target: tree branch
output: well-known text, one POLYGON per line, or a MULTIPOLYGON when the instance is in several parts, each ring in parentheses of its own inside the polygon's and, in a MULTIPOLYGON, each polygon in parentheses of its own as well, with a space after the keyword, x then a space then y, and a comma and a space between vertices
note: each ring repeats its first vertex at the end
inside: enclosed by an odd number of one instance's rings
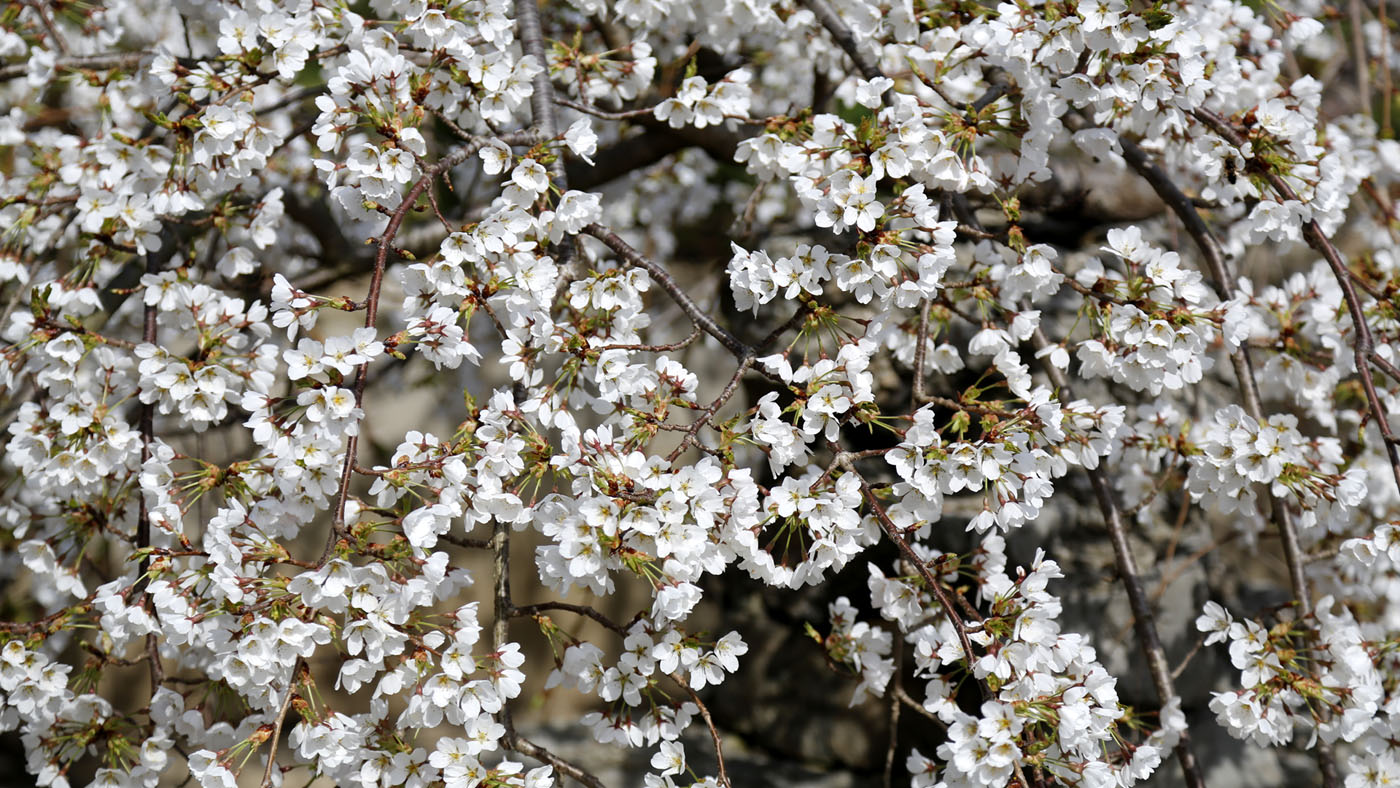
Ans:
POLYGON ((606 227, 595 223, 585 227, 584 232, 600 240, 629 264, 647 271, 651 276, 691 320, 694 324, 716 339, 736 357, 742 359, 752 355, 753 350, 728 331, 720 326, 692 300, 663 267, 647 258, 606 227))
POLYGON ((845 24, 825 0, 800 0, 806 6, 832 37, 837 45, 849 56, 863 77, 868 80, 873 80, 883 75, 876 59, 868 54, 860 46, 851 30, 845 24))
MULTIPOLYGON (((1155 625, 1155 617, 1143 585, 1139 569, 1127 537, 1127 530, 1122 518, 1120 509, 1103 465, 1086 470, 1110 535, 1119 574, 1128 597, 1135 631, 1139 644, 1147 659, 1149 672, 1161 704, 1166 705, 1172 698, 1177 697, 1167 658, 1155 625)), ((1175 752, 1186 783, 1191 788, 1204 788, 1205 784, 1201 771, 1192 751, 1188 731, 1182 731, 1175 752)), ((1068 380, 1062 370, 1042 358, 1044 368, 1053 385, 1057 388, 1061 399, 1073 399, 1068 380)), ((1042 330, 1037 327, 1031 339, 1037 351, 1051 346, 1042 330)))

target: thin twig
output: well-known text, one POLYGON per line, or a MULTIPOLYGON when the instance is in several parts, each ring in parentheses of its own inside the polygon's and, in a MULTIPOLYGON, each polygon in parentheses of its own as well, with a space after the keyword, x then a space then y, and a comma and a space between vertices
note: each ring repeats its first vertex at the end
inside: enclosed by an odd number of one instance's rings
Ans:
POLYGON ((584 232, 600 240, 627 263, 644 270, 651 276, 691 320, 694 324, 716 339, 734 355, 742 359, 753 354, 752 349, 719 325, 689 297, 664 268, 647 258, 606 227, 595 223, 585 227, 584 232))
MULTIPOLYGON (((886 512, 866 480, 854 467, 846 452, 840 452, 836 461, 848 471, 856 475, 863 494, 887 536, 894 542, 905 559, 913 566, 942 606, 946 616, 956 631, 965 655, 968 674, 975 678, 985 700, 992 700, 995 696, 984 678, 976 677, 975 669, 976 659, 965 623, 957 612, 949 593, 932 573, 926 563, 915 553, 886 512)), ((1018 758, 1012 764, 1015 775, 1023 788, 1029 785, 1018 758)))
POLYGON ((563 602, 546 602, 523 606, 511 606, 511 616, 528 616, 532 617, 548 611, 563 611, 590 618, 616 634, 623 636, 627 636, 627 629, 590 606, 581 605, 563 602))
POLYGON ((548 750, 516 733, 512 732, 509 743, 510 749, 521 754, 550 765, 558 772, 590 788, 603 788, 603 784, 597 777, 578 766, 552 753, 548 750))
POLYGON ((937 724, 941 727, 946 728, 946 724, 934 714, 928 711, 922 704, 907 693, 902 687, 895 688, 895 697, 901 703, 927 719, 937 724))
POLYGON ((741 361, 736 371, 718 397, 711 402, 684 434, 679 445, 668 455, 667 462, 671 464, 690 445, 696 442, 699 431, 708 424, 715 414, 732 396, 737 389, 744 374, 752 366, 755 357, 747 354, 741 361))
POLYGON ((893 769, 898 747, 898 732, 901 704, 899 697, 903 692, 902 669, 904 642, 903 631, 896 627, 892 652, 894 664, 891 680, 892 684, 890 699, 890 707, 888 719, 889 735, 885 757, 883 776, 883 788, 893 788, 893 769))
POLYGON ((681 683, 697 707, 703 720, 710 732, 715 750, 717 764, 718 778, 721 784, 727 788, 731 788, 732 784, 728 776, 724 759, 721 740, 720 736, 707 707, 700 698, 697 692, 690 687, 688 683, 681 683))
POLYGON ((605 120, 619 121, 648 116, 654 114, 655 108, 643 108, 613 112, 603 110, 590 104, 585 104, 556 96, 553 100, 555 104, 564 107, 605 120))
POLYGON ((1183 658, 1181 662, 1171 673, 1172 680, 1176 680, 1182 674, 1203 645, 1204 641, 1204 636, 1200 636, 1196 641, 1192 648, 1183 658))
MULTIPOLYGON (((154 436, 155 401, 148 403, 142 402, 139 414, 139 428, 141 444, 140 458, 142 467, 151 459, 154 436)), ((136 550, 148 551, 151 546, 151 520, 146 500, 144 485, 137 483, 136 490, 138 501, 138 516, 136 532, 136 550)), ((152 632, 146 635, 145 648, 149 656, 148 667, 152 694, 161 687, 164 674, 159 652, 159 645, 156 634, 152 632)), ((136 584, 140 591, 140 604, 155 616, 154 604, 148 593, 150 561, 150 553, 145 551, 140 558, 136 584)), ((154 345, 157 339, 159 304, 144 305, 142 343, 154 345)), ((146 274, 158 274, 172 250, 163 255, 147 254, 146 259, 146 274)))
MULTIPOLYGON (((965 625, 947 591, 942 584, 904 538, 898 526, 891 520, 866 479, 857 471, 849 458, 843 452, 838 455, 836 464, 855 474, 859 481, 862 493, 879 523, 889 539, 895 544, 903 558, 914 568, 931 592, 938 600, 960 641, 967 664, 968 673, 974 676, 975 653, 965 625)), ((991 699, 991 692, 982 681, 986 699, 991 699)))
POLYGON ((276 717, 270 740, 270 750, 268 754, 266 767, 259 788, 270 788, 276 761, 277 752, 285 720, 295 695, 298 677, 306 664, 299 658, 293 669, 286 696, 281 704, 276 717))
POLYGON ((443 541, 457 546, 472 549, 491 549, 494 542, 490 539, 481 539, 458 536, 449 533, 439 535, 438 538, 443 541))
POLYGON ((624 344, 612 344, 589 347, 588 350, 592 352, 601 352, 611 350, 626 350, 648 352, 671 352, 683 349, 700 337, 703 332, 698 326, 694 326, 691 333, 681 340, 673 343, 659 344, 640 344, 636 343, 624 344))

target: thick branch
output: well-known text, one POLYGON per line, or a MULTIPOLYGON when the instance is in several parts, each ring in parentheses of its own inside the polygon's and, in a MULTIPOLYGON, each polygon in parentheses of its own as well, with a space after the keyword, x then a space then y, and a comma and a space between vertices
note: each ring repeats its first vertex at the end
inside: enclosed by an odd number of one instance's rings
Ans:
MULTIPOLYGON (((532 80, 531 106, 533 123, 544 139, 551 140, 559 133, 555 110, 555 99, 541 25, 537 0, 516 0, 515 7, 516 11, 517 31, 524 53, 534 59, 541 69, 532 80)), ((561 193, 568 190, 568 180, 561 156, 556 156, 549 166, 552 181, 561 193)))
POLYGON ((875 58, 870 55, 860 46, 851 30, 845 24, 825 0, 802 0, 802 4, 806 6, 832 37, 837 45, 850 57, 863 77, 868 80, 873 80, 883 75, 875 58))
POLYGON ((675 129, 650 117, 642 117, 633 121, 647 130, 643 133, 629 136, 602 148, 593 157, 594 165, 575 160, 569 161, 566 168, 569 183, 573 189, 584 190, 593 189, 633 172, 652 165, 679 151, 697 146, 718 163, 732 163, 741 138, 737 134, 717 125, 698 130, 691 126, 675 129))

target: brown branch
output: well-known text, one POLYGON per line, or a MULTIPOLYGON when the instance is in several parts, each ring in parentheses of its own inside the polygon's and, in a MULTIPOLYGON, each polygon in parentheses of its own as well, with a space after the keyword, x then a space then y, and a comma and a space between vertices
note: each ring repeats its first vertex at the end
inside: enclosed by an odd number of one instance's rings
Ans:
MULTIPOLYGON (((145 551, 140 558, 135 588, 139 589, 140 604, 154 616, 154 605, 147 592, 148 582, 147 575, 150 569, 151 523, 144 489, 138 480, 135 492, 138 498, 138 512, 135 547, 136 551, 145 551)), ((151 459, 154 436, 155 401, 141 404, 138 423, 141 445, 140 457, 142 468, 151 459)), ((164 674, 159 652, 159 644, 155 633, 148 633, 145 639, 145 648, 150 657, 148 666, 152 694, 161 687, 164 674)), ((142 339, 143 343, 154 344, 157 340, 159 303, 144 305, 142 339)), ((165 255, 147 254, 146 259, 146 274, 157 274, 161 269, 172 250, 165 255)))
POLYGON ((730 788, 732 784, 728 776, 724 759, 721 740, 720 736, 707 707, 700 698, 697 692, 690 687, 688 683, 681 682, 673 677, 679 683, 684 687, 697 707, 711 735, 717 761, 718 779, 723 786, 730 788))
POLYGON ((1021 414, 1010 410, 973 403, 969 403, 937 395, 923 395, 917 400, 921 404, 932 404, 951 409, 984 416, 994 416, 1000 419, 1007 419, 1018 418, 1021 414))
MULTIPOLYGON (((141 60, 147 57, 152 53, 138 51, 89 55, 69 56, 57 58, 54 70, 98 70, 132 68, 140 64, 141 60)), ((28 72, 28 62, 24 62, 0 67, 0 83, 25 76, 28 72)))
POLYGON ((553 100, 555 104, 602 119, 617 121, 649 116, 655 112, 653 107, 643 108, 613 112, 603 110, 595 106, 574 101, 556 96, 553 100))
MULTIPOLYGON (((378 308, 384 273, 390 249, 407 215, 424 191, 430 187, 434 179, 469 158, 489 141, 484 138, 478 138, 452 151, 429 168, 409 189, 400 204, 392 213, 384 231, 379 237, 367 297, 363 305, 366 312, 364 326, 372 329, 376 327, 378 308)), ((323 566, 330 556, 337 540, 345 531, 345 513, 354 467, 357 461, 358 432, 346 438, 344 462, 337 492, 332 526, 317 566, 323 566)), ((362 407, 367 383, 369 362, 358 365, 353 388, 357 407, 362 407)), ((520 139, 522 135, 502 135, 507 141, 520 139)))
MULTIPOLYGON (((984 699, 990 700, 995 697, 985 679, 975 677, 975 656, 965 623, 957 612, 949 592, 932 573, 925 562, 915 553, 886 512, 866 480, 854 468, 848 455, 843 452, 838 455, 838 462, 850 472, 856 474, 865 497, 885 533, 896 545, 902 555, 915 569, 938 600, 959 638, 967 663, 968 674, 974 677, 978 684, 984 699)), ((1012 762, 1014 773, 1022 788, 1029 786, 1019 759, 1012 762)))
POLYGON ((443 541, 461 547, 472 549, 491 549, 493 542, 489 539, 478 539, 453 535, 454 534, 441 534, 437 537, 443 541))
POLYGON ((883 788, 893 788, 893 771, 897 750, 901 703, 899 696, 903 693, 902 670, 904 642, 903 631, 896 628, 894 634, 894 641, 892 650, 894 667, 891 678, 892 686, 890 694, 889 727, 889 740, 887 744, 883 773, 883 788))
POLYGON ((511 606, 510 615, 515 616, 533 616, 550 611, 563 611, 590 618, 616 634, 626 637, 627 629, 590 606, 580 605, 563 602, 547 602, 523 606, 511 606))
POLYGON ((70 55, 70 50, 66 41, 56 28, 42 2, 35 0, 30 0, 29 4, 39 18, 43 26, 62 56, 70 55))
POLYGON ((1183 658, 1180 664, 1171 673, 1173 680, 1177 679, 1181 675, 1202 646, 1204 642, 1204 636, 1197 638, 1196 642, 1188 653, 1183 658))
POLYGON ((277 752, 285 720, 295 695, 299 675, 305 668, 305 661, 299 658, 293 669, 286 696, 282 703, 276 716, 273 730, 270 739, 270 749, 264 773, 259 788, 271 788, 277 752))
POLYGON ((755 357, 752 353, 743 357, 736 371, 718 397, 710 403, 697 419, 685 432, 680 443, 667 457, 667 462, 671 463, 691 444, 696 442, 698 433, 712 419, 715 414, 732 396, 737 389, 744 374, 752 366, 755 357))
POLYGON ((1353 56, 1352 64, 1355 69, 1355 77, 1361 114, 1371 118, 1373 111, 1369 81, 1369 59, 1364 28, 1364 13, 1362 0, 1349 0, 1349 10, 1353 56))
POLYGON ((804 325, 811 312, 811 308, 803 303, 789 319, 775 328, 759 341, 755 350, 762 351, 770 347, 788 331, 804 325))
POLYGON ((913 361, 912 400, 917 408, 924 396, 925 382, 926 349, 929 333, 929 325, 930 301, 926 298, 921 301, 916 338, 916 344, 913 361))
POLYGON ((1377 0, 1377 16, 1381 32, 1380 49, 1383 54, 1379 71, 1381 82, 1381 128, 1380 139, 1392 139, 1393 89, 1391 63, 1394 56, 1391 49, 1389 24, 1387 10, 1387 0, 1377 0))
MULTIPOLYGON (((956 611, 956 607, 942 584, 904 538, 898 526, 891 520, 867 481, 856 469, 844 451, 838 454, 835 464, 856 475, 863 494, 888 538, 894 543, 903 557, 916 571, 925 584, 938 600, 946 616, 954 628, 964 651, 968 673, 972 675, 976 658, 965 624, 956 611)), ((985 696, 990 700, 991 694, 982 681, 985 696)))
POLYGON ((677 342, 664 344, 613 344, 597 346, 587 348, 592 352, 601 352, 611 350, 625 350, 649 352, 671 352, 685 348, 699 338, 703 331, 696 325, 690 334, 685 338, 677 342))
MULTIPOLYGON (((1131 141, 1121 138, 1124 160, 1147 181, 1167 206, 1177 215, 1205 261, 1207 271, 1220 299, 1227 300, 1234 295, 1233 279, 1222 248, 1190 200, 1181 191, 1161 167, 1148 159, 1145 153, 1131 141)), ((1311 601, 1302 567, 1300 541, 1290 512, 1285 501, 1275 498, 1272 505, 1272 515, 1283 544, 1294 594, 1304 615, 1311 611, 1311 601)), ((1230 355, 1246 412, 1260 424, 1264 421, 1262 402, 1248 347, 1240 347, 1230 355)))
POLYGON ((508 734, 508 747, 514 751, 552 766, 556 771, 590 788, 603 788, 603 784, 597 777, 578 766, 552 753, 548 750, 511 730, 508 734))
MULTIPOLYGON (((532 79, 533 92, 530 99, 533 123, 544 140, 553 140, 558 133, 554 102, 554 94, 539 13, 538 0, 515 0, 517 32, 524 54, 533 58, 541 69, 532 79)), ((556 155, 548 167, 553 185, 562 193, 568 190, 567 172, 564 168, 562 155, 556 155)))
MULTIPOLYGON (((1374 340, 1348 266, 1340 253, 1315 220, 1310 219, 1303 226, 1303 235, 1309 245, 1324 257, 1343 293, 1344 301, 1353 324, 1355 339, 1353 344, 1355 363, 1362 382, 1371 415, 1383 439, 1397 487, 1400 490, 1400 452, 1397 448, 1397 440, 1390 426, 1387 412, 1378 397, 1370 367, 1375 354, 1374 340)), ((1196 118, 1236 147, 1242 147, 1245 141, 1227 121, 1209 110, 1197 109, 1193 113, 1196 118)), ((1273 169, 1265 169, 1263 175, 1275 192, 1284 200, 1302 202, 1294 190, 1273 169)))
POLYGON ((647 258, 606 227, 595 223, 585 227, 584 232, 600 240, 627 263, 644 270, 651 276, 691 320, 693 324, 716 339, 734 355, 741 359, 753 355, 753 350, 728 331, 721 327, 689 297, 664 268, 647 258))
POLYGON ((896 699, 901 703, 910 708, 925 718, 946 729, 946 725, 942 720, 932 713, 925 709, 923 705, 911 696, 901 687, 897 687, 894 692, 896 699))
POLYGON ((837 45, 849 56, 865 80, 872 80, 884 76, 876 59, 870 56, 857 42, 853 33, 845 24, 825 0, 800 0, 806 6, 832 37, 837 45))

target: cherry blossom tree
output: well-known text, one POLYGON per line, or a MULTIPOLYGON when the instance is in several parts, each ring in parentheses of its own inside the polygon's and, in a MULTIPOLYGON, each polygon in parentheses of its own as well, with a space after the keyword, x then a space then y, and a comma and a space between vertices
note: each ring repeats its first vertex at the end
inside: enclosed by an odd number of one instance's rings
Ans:
POLYGON ((740 578, 773 589, 821 588, 852 575, 869 593, 834 596, 806 630, 832 667, 831 690, 891 715, 885 785, 940 786, 1207 784, 1192 742, 1226 733, 1261 749, 1308 752, 1322 785, 1359 788, 1400 782, 1400 420, 1400 162, 1387 4, 1216 0, 979 2, 960 0, 178 0, 22 0, 0 14, 0 374, 5 442, 0 480, 0 732, 18 742, 38 786, 281 785, 293 773, 338 786, 601 786, 592 771, 530 739, 511 716, 540 687, 590 700, 570 721, 604 745, 647 752, 646 787, 733 786, 712 704, 751 649, 713 592, 740 578), (1114 594, 1126 599, 1154 701, 1127 704, 1092 632, 1063 615, 1064 561, 1032 528, 1048 512, 1088 513, 1114 557, 1114 594), (1163 633, 1142 562, 1171 561, 1180 532, 1211 534, 1280 560, 1282 605, 1205 600, 1194 633, 1163 633), (1167 654, 1166 634, 1225 653, 1234 670, 1191 725, 1176 685, 1193 654, 1167 654), (1074 173, 1109 177, 1109 199, 1092 206, 1074 173), (927 738, 896 736, 901 712, 930 720, 927 738), (1143 539, 1134 532, 1175 521, 1170 547, 1143 539), (438 414, 404 406, 407 390, 431 391, 438 414))

